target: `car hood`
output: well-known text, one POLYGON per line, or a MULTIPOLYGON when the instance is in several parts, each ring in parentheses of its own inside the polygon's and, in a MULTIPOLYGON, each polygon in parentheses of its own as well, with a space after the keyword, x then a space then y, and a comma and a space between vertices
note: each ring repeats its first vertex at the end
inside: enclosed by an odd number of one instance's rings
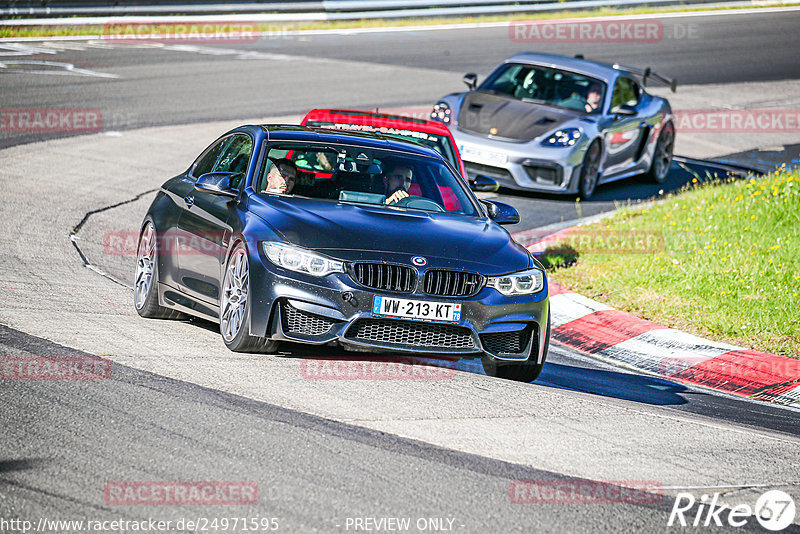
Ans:
POLYGON ((474 90, 464 97, 458 117, 458 127, 466 131, 508 140, 522 142, 531 140, 581 116, 580 112, 538 104, 474 90))
POLYGON ((476 269, 487 275, 507 273, 528 268, 532 262, 526 249, 515 242, 503 228, 485 218, 399 209, 390 209, 301 198, 254 197, 249 210, 264 220, 288 242, 348 261, 395 261, 410 264, 412 256, 424 256, 431 266, 476 269))

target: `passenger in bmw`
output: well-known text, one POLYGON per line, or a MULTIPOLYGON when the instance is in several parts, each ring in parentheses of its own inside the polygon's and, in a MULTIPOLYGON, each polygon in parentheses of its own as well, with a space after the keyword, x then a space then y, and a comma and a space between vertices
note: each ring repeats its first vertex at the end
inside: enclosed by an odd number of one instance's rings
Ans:
POLYGON ((269 171, 266 178, 266 186, 263 192, 270 193, 290 194, 294 187, 297 175, 297 168, 294 162, 288 158, 284 158, 276 160, 269 158, 272 163, 272 167, 269 171))
POLYGON ((394 165, 383 177, 386 198, 385 204, 393 204, 409 196, 408 190, 410 189, 413 174, 412 169, 404 165, 394 165))

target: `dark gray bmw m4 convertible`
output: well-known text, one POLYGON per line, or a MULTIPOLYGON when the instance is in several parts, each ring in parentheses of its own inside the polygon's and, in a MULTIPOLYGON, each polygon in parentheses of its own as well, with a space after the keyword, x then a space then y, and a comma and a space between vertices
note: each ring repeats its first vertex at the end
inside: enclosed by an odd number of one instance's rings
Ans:
MULTIPOLYGON (((471 358, 480 357, 488 375, 531 382, 539 375, 546 357, 550 338, 548 286, 543 267, 500 226, 520 221, 515 208, 498 202, 477 199, 464 180, 438 153, 422 146, 386 138, 281 125, 238 127, 216 140, 183 173, 164 183, 146 214, 140 230, 135 280, 135 306, 140 316, 167 318, 188 314, 218 322, 224 343, 233 351, 274 352, 282 341, 321 345, 333 343, 352 350, 471 358)), ((496 181, 479 176, 471 184, 476 191, 497 189, 496 181)))

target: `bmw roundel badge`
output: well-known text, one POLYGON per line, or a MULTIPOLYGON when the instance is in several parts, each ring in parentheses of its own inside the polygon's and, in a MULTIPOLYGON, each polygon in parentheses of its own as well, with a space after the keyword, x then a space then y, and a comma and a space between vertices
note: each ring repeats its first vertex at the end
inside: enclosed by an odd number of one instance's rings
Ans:
POLYGON ((423 266, 427 264, 427 260, 423 257, 417 256, 413 257, 412 258, 412 263, 417 266, 423 266))

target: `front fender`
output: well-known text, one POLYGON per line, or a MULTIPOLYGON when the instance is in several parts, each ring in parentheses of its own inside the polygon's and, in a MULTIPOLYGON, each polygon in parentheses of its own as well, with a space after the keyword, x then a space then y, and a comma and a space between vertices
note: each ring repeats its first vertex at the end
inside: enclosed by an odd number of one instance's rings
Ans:
POLYGON ((222 270, 220 282, 224 280, 224 274, 231 254, 238 243, 244 244, 248 257, 250 283, 250 311, 249 318, 251 335, 260 337, 265 335, 273 302, 272 294, 264 289, 271 282, 267 279, 269 275, 264 266, 266 259, 260 248, 263 241, 286 241, 269 223, 247 210, 244 214, 240 228, 234 228, 222 270))
POLYGON ((175 243, 180 213, 180 207, 176 205, 171 197, 162 188, 156 195, 147 212, 139 229, 139 236, 147 221, 152 222, 156 230, 158 253, 158 282, 175 288, 179 286, 177 278, 177 254, 175 243))

